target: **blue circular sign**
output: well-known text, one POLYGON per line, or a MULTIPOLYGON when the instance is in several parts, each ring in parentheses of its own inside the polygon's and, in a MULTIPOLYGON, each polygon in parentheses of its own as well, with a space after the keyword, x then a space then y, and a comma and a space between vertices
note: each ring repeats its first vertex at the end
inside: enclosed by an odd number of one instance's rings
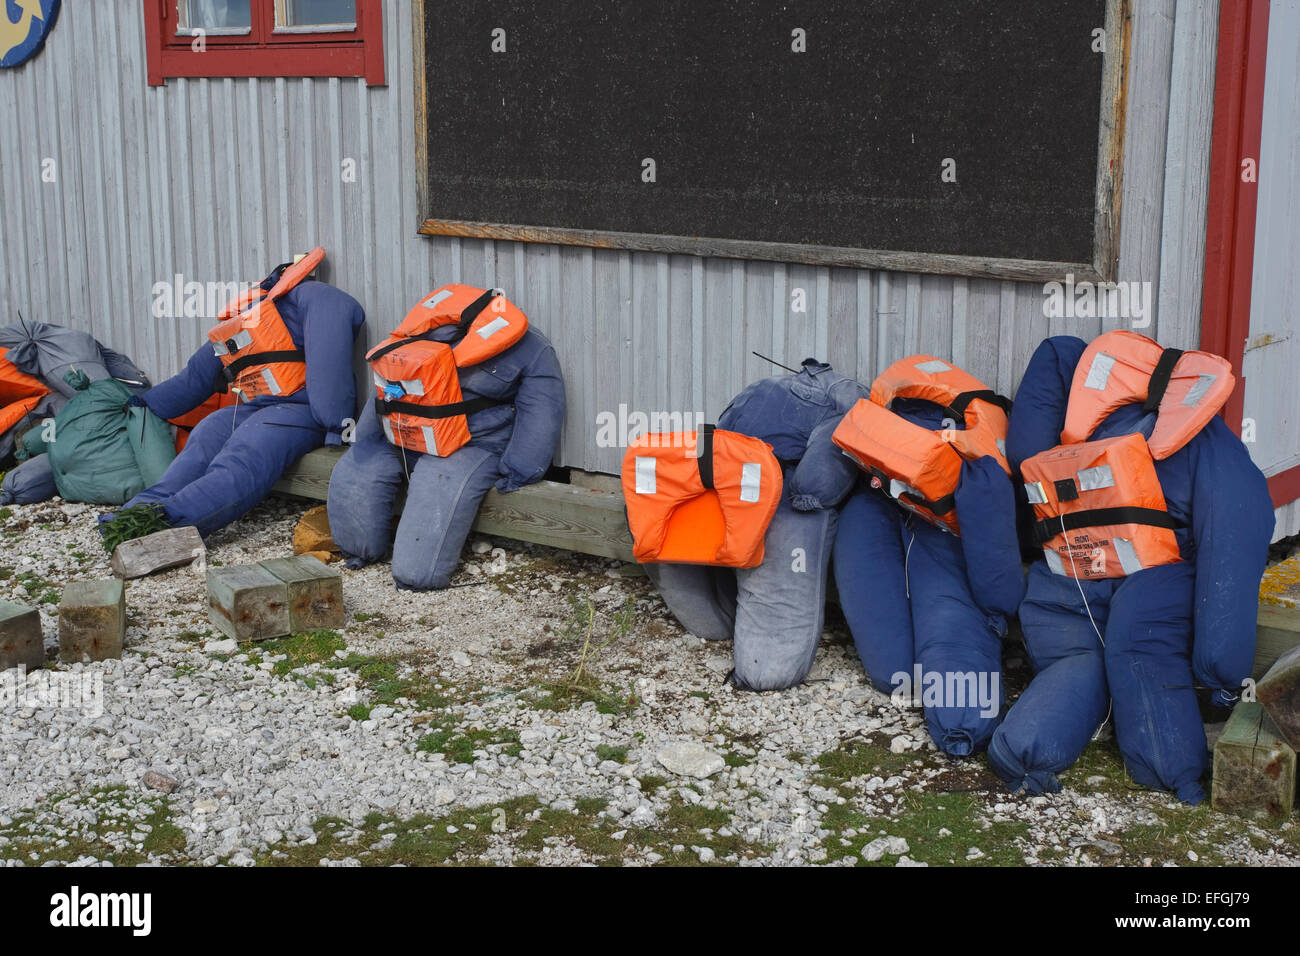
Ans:
POLYGON ((6 68, 20 65, 40 52, 57 18, 60 7, 60 0, 0 0, 0 68, 6 68))

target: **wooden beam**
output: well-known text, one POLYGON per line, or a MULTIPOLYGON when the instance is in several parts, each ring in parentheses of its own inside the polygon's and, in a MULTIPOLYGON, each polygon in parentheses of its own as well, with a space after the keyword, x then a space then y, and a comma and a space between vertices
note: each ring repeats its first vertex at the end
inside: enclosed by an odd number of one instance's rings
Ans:
POLYGON ((1289 818, 1294 802, 1296 779, 1296 753, 1281 738, 1272 721, 1258 703, 1244 702, 1237 705, 1214 749, 1212 796, 1212 805, 1215 810, 1280 821, 1289 818))
MULTIPOLYGON (((632 539, 627 527, 622 494, 547 481, 540 481, 504 496, 492 489, 483 503, 473 527, 475 531, 587 554, 633 562, 632 539)), ((336 448, 322 448, 308 454, 286 472, 275 488, 276 492, 323 501, 327 499, 330 473, 344 450, 336 448)))

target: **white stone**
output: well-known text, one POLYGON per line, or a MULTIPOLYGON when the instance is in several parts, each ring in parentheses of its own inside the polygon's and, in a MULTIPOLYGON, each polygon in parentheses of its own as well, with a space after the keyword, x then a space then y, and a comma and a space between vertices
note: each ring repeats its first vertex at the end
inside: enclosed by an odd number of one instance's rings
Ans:
POLYGON ((726 766, 723 758, 715 752, 700 744, 686 741, 669 744, 657 754, 657 761, 671 773, 701 779, 705 779, 721 771, 726 766))

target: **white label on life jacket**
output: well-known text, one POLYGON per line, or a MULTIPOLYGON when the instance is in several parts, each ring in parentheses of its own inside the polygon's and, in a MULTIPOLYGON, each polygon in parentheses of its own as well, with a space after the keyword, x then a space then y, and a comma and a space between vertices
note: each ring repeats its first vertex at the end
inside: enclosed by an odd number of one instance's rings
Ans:
POLYGON ((1047 498, 1041 482, 1031 482, 1024 485, 1026 491, 1027 499, 1030 504, 1047 504, 1047 498))
POLYGON ((950 370, 951 366, 937 359, 933 359, 916 365, 915 367, 920 371, 927 374, 935 374, 945 372, 950 370))
POLYGON ((261 373, 272 395, 278 395, 282 393, 279 385, 274 376, 269 368, 264 368, 261 373))
POLYGON ((742 464, 740 502, 758 502, 760 498, 761 484, 761 463, 753 462, 747 462, 742 464))
POLYGON ((1078 473, 1078 482, 1080 491, 1090 491, 1113 487, 1114 483, 1112 469, 1107 465, 1102 465, 1091 468, 1081 469, 1078 473))
POLYGON ((1194 406, 1198 404, 1217 380, 1218 376, 1210 373, 1200 373, 1197 383, 1192 386, 1182 403, 1185 406, 1194 406))
POLYGON ((647 494, 652 495, 656 493, 657 484, 656 479, 656 458, 637 456, 635 460, 635 493, 640 494, 647 494))
POLYGON ((1107 386, 1112 369, 1115 363, 1115 358, 1103 352, 1098 352, 1094 357, 1083 385, 1087 388, 1095 390, 1104 390, 1107 386))
POLYGON ((421 304, 426 308, 432 309, 442 302, 454 295, 453 290, 445 289, 437 292, 432 295, 421 304))
POLYGON ((505 318, 498 317, 476 332, 481 338, 487 339, 497 332, 504 328, 508 327, 509 323, 505 318))
POLYGON ((426 453, 437 455, 439 454, 433 428, 430 426, 421 426, 421 430, 424 438, 426 453))
POLYGON ((1113 541, 1113 545, 1120 562, 1124 575, 1130 575, 1142 570, 1143 566, 1137 555, 1131 540, 1115 537, 1113 541))

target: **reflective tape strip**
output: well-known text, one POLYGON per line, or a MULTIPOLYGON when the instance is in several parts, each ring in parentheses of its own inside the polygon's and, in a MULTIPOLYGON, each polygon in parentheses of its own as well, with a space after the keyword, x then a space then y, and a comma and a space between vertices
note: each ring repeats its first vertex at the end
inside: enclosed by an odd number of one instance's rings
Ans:
POLYGON ((270 390, 271 394, 278 395, 282 393, 279 385, 271 371, 270 368, 264 368, 261 374, 270 390))
POLYGON ((485 339, 489 338, 498 331, 509 326, 509 322, 504 318, 497 318, 490 322, 476 332, 481 338, 485 339))
POLYGON ((406 394, 413 395, 424 396, 425 392, 423 384, 420 380, 402 380, 401 384, 406 394))
POLYGON ((237 349, 243 349, 252 343, 251 333, 246 330, 242 330, 232 337, 236 345, 237 349))
POLYGON ((916 364, 916 369, 927 374, 934 374, 949 371, 951 366, 940 360, 935 359, 916 364))
POLYGON ((391 444, 398 444, 394 434, 390 420, 385 416, 380 419, 383 431, 386 437, 391 444))
POLYGON ((1130 575, 1142 570, 1143 566, 1137 555, 1131 540, 1116 537, 1112 541, 1124 575, 1130 575))
POLYGON ((432 309, 442 302, 454 295, 454 292, 450 290, 442 290, 428 297, 422 304, 425 308, 432 309))
POLYGON ((1185 406, 1194 406, 1198 404, 1217 380, 1218 376, 1211 373, 1200 373, 1196 384, 1192 386, 1181 404, 1185 406))
POLYGON ((652 495, 656 493, 657 486, 656 473, 657 458, 637 456, 635 460, 635 493, 640 494, 647 494, 652 495))
POLYGON ((1041 482, 1034 482, 1024 484, 1028 501, 1031 504, 1046 504, 1048 500, 1041 482))
POLYGON ((999 451, 1005 456, 1006 452, 1006 444, 1004 439, 999 438, 995 440, 995 444, 999 451))
POLYGON ((906 493, 924 499, 924 495, 915 488, 897 479, 890 479, 889 495, 896 499, 902 494, 906 493))
POLYGON ((215 340, 212 344, 213 351, 218 356, 229 354, 223 342, 217 342, 215 340))
POLYGON ((1064 576, 1068 576, 1059 553, 1050 547, 1045 547, 1044 552, 1047 564, 1053 573, 1064 576))
POLYGON ((437 455, 438 453, 436 440, 432 426, 422 426, 421 430, 424 438, 426 451, 427 453, 437 455))
POLYGON ((390 382, 376 372, 372 371, 372 379, 375 386, 381 389, 385 388, 390 382))
POLYGON ((742 463, 740 502, 758 502, 760 497, 762 468, 760 463, 752 462, 742 463))
POLYGON ((1092 468, 1082 469, 1078 472, 1078 482, 1080 491, 1087 491, 1098 490, 1115 486, 1111 467, 1107 465, 1101 465, 1092 468))
POLYGON ((1098 352, 1094 357, 1084 384, 1086 388, 1097 390, 1104 390, 1107 386, 1112 369, 1115 363, 1115 358, 1103 352, 1098 352))

